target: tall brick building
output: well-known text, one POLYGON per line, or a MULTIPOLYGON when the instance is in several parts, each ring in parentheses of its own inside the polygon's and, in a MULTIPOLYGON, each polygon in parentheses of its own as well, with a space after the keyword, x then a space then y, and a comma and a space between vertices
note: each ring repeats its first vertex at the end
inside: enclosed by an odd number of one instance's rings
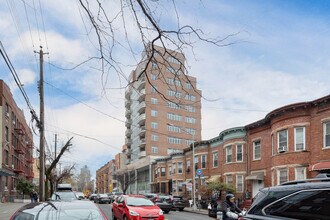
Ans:
POLYGON ((0 132, 1 130, 0 137, 1 146, 0 153, 0 199, 4 196, 16 195, 16 182, 18 178, 23 178, 32 180, 34 176, 33 171, 33 138, 32 133, 26 122, 23 112, 17 105, 11 94, 9 87, 5 84, 3 80, 0 80, 0 132))

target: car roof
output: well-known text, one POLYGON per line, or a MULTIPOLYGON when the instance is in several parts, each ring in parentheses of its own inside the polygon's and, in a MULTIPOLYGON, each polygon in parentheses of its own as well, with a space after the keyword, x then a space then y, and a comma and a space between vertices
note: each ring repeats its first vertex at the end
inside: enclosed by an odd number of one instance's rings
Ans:
MULTIPOLYGON (((19 209, 17 211, 14 215, 18 215, 21 213, 26 213, 31 214, 35 216, 39 214, 38 213, 42 214, 43 213, 47 213, 48 218, 46 219, 52 219, 51 216, 58 216, 54 213, 61 213, 71 211, 75 211, 79 210, 79 213, 83 214, 81 210, 89 210, 94 212, 96 214, 97 212, 99 216, 103 216, 104 219, 104 217, 102 213, 98 207, 95 204, 88 201, 74 200, 76 201, 65 202, 67 201, 58 201, 46 202, 30 203, 26 205, 25 205, 19 209)), ((86 218, 88 215, 88 213, 86 213, 86 218)))

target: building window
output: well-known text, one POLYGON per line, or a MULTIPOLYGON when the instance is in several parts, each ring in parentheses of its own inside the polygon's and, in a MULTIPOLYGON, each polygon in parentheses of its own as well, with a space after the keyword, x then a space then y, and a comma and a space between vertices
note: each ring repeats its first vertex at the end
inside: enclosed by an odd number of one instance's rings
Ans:
POLYGON ((233 176, 231 175, 226 175, 226 184, 234 185, 233 184, 233 176))
POLYGON ((161 185, 161 193, 165 193, 166 187, 164 186, 166 186, 164 182, 162 182, 161 185))
POLYGON ((173 144, 182 144, 182 139, 181 138, 169 137, 168 138, 168 143, 173 144))
POLYGON ((166 170, 165 167, 161 167, 161 175, 163 178, 166 174, 166 170))
POLYGON ((158 152, 158 147, 154 146, 152 146, 152 152, 153 154, 157 154, 158 152))
POLYGON ((178 164, 178 173, 181 174, 183 173, 183 164, 184 163, 180 162, 178 164))
POLYGON ((9 142, 9 129, 6 125, 5 130, 5 141, 9 142))
POLYGON ((157 80, 158 77, 156 76, 158 75, 152 74, 151 75, 151 79, 153 80, 157 80))
POLYGON ((157 86, 152 86, 151 91, 152 93, 156 93, 158 89, 157 90, 157 86))
POLYGON ((271 138, 271 155, 273 156, 275 154, 274 147, 274 136, 272 133, 271 138))
POLYGON ((183 132, 182 131, 182 130, 181 126, 176 126, 167 124, 169 125, 167 125, 168 131, 179 133, 183 132))
POLYGON ((158 111, 156 110, 151 110, 151 116, 156 117, 158 116, 158 111))
POLYGON ((232 146, 227 146, 226 149, 226 163, 231 163, 232 161, 232 146))
POLYGON ((153 104, 157 104, 158 102, 157 98, 151 98, 151 103, 153 104))
POLYGON ((298 151, 305 150, 305 128, 303 127, 298 127, 294 129, 295 145, 295 151, 298 151))
POLYGON ((327 122, 323 124, 324 136, 324 148, 326 148, 330 147, 330 122, 327 122))
POLYGON ((175 109, 182 109, 182 105, 172 102, 168 102, 168 105, 166 105, 170 108, 175 109))
POLYGON ((158 129, 158 123, 156 122, 151 122, 151 128, 154 129, 158 129))
POLYGON ((183 181, 181 180, 179 180, 177 181, 178 185, 178 192, 182 192, 183 190, 183 181))
POLYGON ((186 164, 187 170, 188 173, 190 170, 190 160, 188 160, 186 164), (188 170, 189 170, 189 171, 188 172, 188 170))
POLYGON ((9 117, 9 105, 7 102, 5 105, 5 109, 6 117, 9 117))
POLYGON ((189 101, 196 101, 196 97, 195 96, 190 94, 186 94, 185 99, 189 101))
POLYGON ((152 141, 158 141, 158 135, 152 134, 151 137, 152 141))
POLYGON ((278 183, 281 184, 288 181, 288 174, 287 169, 281 169, 279 170, 278 171, 278 183))
POLYGON ((237 144, 236 147, 236 161, 238 162, 242 162, 243 160, 243 145, 241 144, 237 144))
POLYGON ((174 194, 177 190, 177 185, 175 180, 173 180, 172 185, 172 190, 174 194))
POLYGON ((218 153, 216 152, 214 153, 213 154, 213 168, 219 167, 218 166, 218 153))
POLYGON ((7 150, 5 150, 5 164, 8 165, 9 165, 9 151, 7 150))
POLYGON ((186 133, 190 134, 191 135, 195 135, 196 133, 196 129, 190 128, 186 128, 186 133))
POLYGON ((186 117, 185 120, 185 122, 189 123, 194 124, 196 123, 196 119, 192 117, 186 117))
POLYGON ((166 80, 169 85, 174 85, 174 79, 172 78, 167 78, 166 80))
POLYGON ((194 140, 188 140, 187 138, 186 143, 186 145, 189 146, 194 143, 194 140))
POLYGON ((279 153, 287 151, 288 139, 288 132, 287 130, 283 130, 278 132, 278 151, 279 153))
POLYGON ((169 176, 173 175, 172 174, 172 166, 169 166, 169 176))
POLYGON ((198 165, 199 159, 198 161, 198 156, 195 156, 194 159, 194 168, 195 170, 198 169, 198 165))
POLYGON ((186 90, 187 89, 191 89, 191 85, 188 81, 188 83, 185 83, 186 90))
POLYGON ((207 159, 206 155, 201 155, 201 167, 202 169, 206 168, 207 159))
POLYGON ((186 105, 185 107, 186 111, 191 112, 196 112, 196 108, 190 105, 186 105))
POLYGON ((241 194, 244 190, 243 185, 243 175, 236 175, 236 192, 241 192, 241 194))
POLYGON ((261 158, 261 143, 259 139, 258 141, 254 141, 253 144, 253 159, 256 160, 262 159, 261 158))
POLYGON ((298 167, 296 168, 295 169, 295 180, 302 180, 306 179, 306 168, 304 167, 298 167))
POLYGON ((182 121, 182 116, 177 114, 169 113, 167 113, 167 118, 170 120, 178 121, 182 121))
POLYGON ((176 97, 176 98, 180 99, 182 95, 181 96, 181 92, 171 90, 167 90, 167 95, 172 97, 176 97))
POLYGON ((176 163, 173 163, 172 166, 172 174, 175 174, 176 172, 176 163))

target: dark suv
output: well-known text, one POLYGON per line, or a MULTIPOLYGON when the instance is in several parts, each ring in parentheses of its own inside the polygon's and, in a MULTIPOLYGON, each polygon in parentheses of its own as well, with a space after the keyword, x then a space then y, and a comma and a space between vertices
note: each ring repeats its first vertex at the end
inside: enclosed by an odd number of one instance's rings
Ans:
POLYGON ((288 182, 278 186, 265 188, 261 189, 255 198, 250 208, 243 217, 238 218, 241 220, 264 220, 285 219, 287 220, 291 219, 311 220, 321 220, 330 219, 330 178, 316 178, 312 179, 288 182))

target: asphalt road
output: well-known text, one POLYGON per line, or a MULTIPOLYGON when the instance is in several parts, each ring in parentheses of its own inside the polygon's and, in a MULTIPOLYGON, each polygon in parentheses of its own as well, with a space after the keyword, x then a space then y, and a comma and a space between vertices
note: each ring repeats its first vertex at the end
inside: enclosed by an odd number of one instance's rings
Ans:
MULTIPOLYGON (((183 212, 177 211, 171 211, 167 214, 165 214, 165 219, 168 220, 215 220, 215 218, 211 218, 206 215, 198 214, 189 212, 181 211, 183 212)), ((105 214, 108 219, 111 220, 112 220, 111 213, 111 205, 107 204, 97 204, 102 210, 105 214)))

